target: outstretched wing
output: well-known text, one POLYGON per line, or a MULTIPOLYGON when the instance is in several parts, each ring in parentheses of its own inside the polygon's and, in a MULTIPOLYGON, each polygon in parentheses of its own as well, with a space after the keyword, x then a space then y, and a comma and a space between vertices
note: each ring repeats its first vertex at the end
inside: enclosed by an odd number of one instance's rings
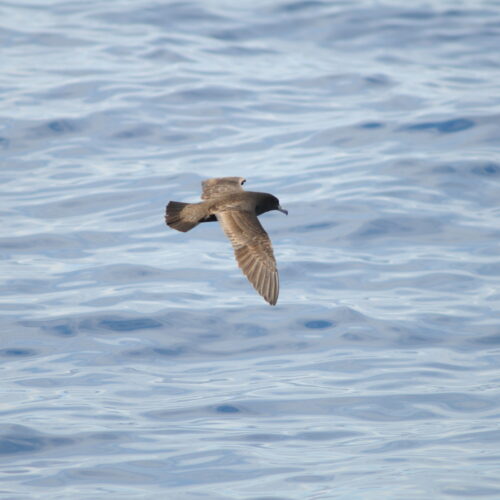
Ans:
POLYGON ((270 238, 260 223, 256 215, 247 211, 228 210, 219 212, 216 215, 226 235, 230 240, 233 246, 236 259, 240 268, 258 293, 268 302, 272 305, 276 304, 279 292, 279 278, 270 238))
POLYGON ((206 200, 218 197, 224 195, 237 192, 242 192, 243 190, 242 185, 247 181, 241 177, 225 177, 223 178, 213 178, 202 182, 202 199, 206 200))

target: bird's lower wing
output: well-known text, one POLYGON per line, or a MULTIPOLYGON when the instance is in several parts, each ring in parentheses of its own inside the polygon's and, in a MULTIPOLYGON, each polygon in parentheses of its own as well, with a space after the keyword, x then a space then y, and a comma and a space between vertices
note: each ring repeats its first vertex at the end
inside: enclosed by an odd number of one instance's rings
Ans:
POLYGON ((268 235, 260 223, 256 215, 246 211, 229 210, 215 214, 225 233, 232 243, 238 265, 259 294, 272 305, 276 304, 279 292, 279 278, 271 242, 268 235))

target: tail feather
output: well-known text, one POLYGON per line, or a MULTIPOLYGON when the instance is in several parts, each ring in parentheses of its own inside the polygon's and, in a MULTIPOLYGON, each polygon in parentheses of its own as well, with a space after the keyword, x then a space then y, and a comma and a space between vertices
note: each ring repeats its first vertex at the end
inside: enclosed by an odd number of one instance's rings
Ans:
POLYGON ((186 232, 194 227, 199 223, 196 221, 190 220, 182 215, 183 209, 190 204, 181 202, 170 201, 166 208, 166 212, 165 219, 168 226, 173 228, 179 231, 186 232))

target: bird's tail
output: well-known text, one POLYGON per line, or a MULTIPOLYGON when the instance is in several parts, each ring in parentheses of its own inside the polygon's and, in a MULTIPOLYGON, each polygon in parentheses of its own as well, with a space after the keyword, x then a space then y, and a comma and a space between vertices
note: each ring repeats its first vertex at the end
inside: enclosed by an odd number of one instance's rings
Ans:
POLYGON ((166 208, 166 212, 165 219, 168 226, 182 232, 186 232, 190 230, 197 225, 199 221, 195 219, 189 217, 189 210, 185 211, 185 207, 189 206, 192 204, 182 202, 170 201, 166 208))

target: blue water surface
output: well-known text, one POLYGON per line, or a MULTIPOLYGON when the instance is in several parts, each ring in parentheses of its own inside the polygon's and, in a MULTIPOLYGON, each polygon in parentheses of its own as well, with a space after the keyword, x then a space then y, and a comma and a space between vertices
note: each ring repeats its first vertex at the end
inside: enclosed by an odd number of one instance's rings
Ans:
POLYGON ((169 499, 182 500, 425 499, 500 498, 500 91, 500 2, 496 0, 432 1, 221 0, 185 1, 19 0, 1 3, 0 205, 2 232, 0 239, 0 355, 2 402, 0 409, 0 499, 169 499), (273 242, 282 282, 278 306, 268 306, 237 269, 229 243, 215 222, 181 234, 163 225, 166 201, 198 201, 203 178, 230 175, 246 177, 249 190, 272 192, 290 212, 288 218, 275 211, 260 217, 273 242))

